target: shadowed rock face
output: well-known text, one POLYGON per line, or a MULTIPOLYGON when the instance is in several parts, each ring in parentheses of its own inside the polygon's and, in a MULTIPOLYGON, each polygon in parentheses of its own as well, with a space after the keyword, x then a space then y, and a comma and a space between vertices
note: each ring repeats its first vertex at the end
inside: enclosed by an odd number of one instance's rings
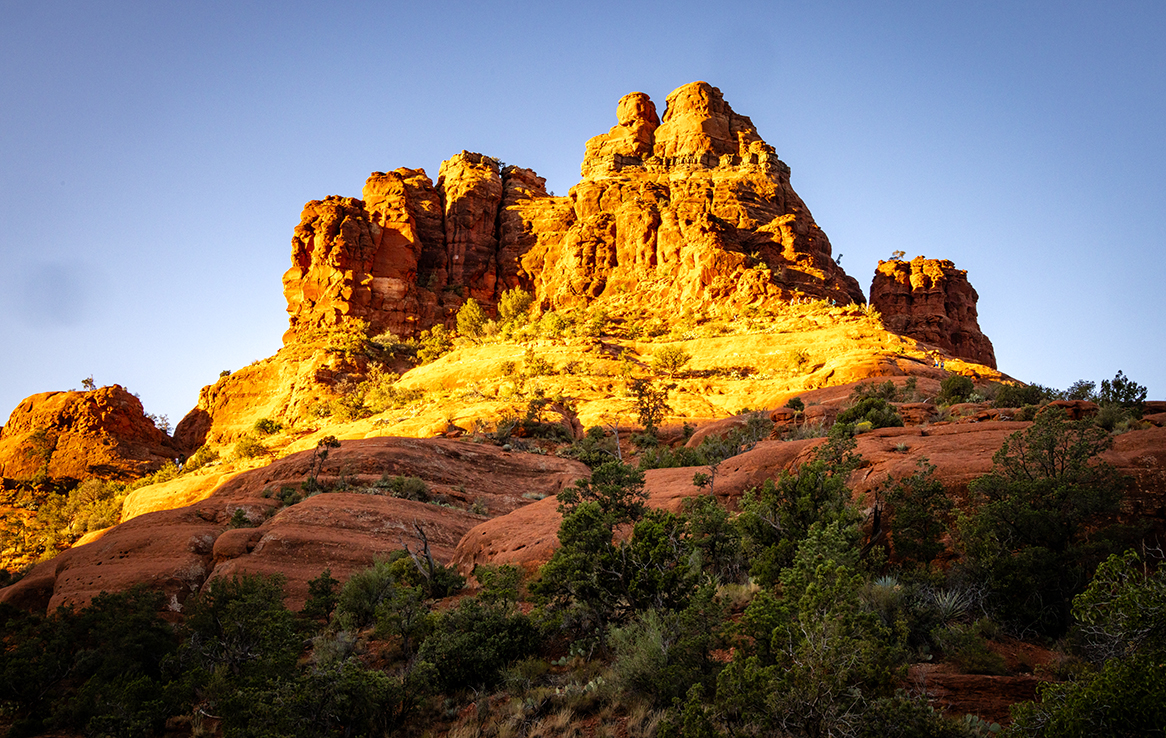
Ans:
POLYGON ((544 179, 527 168, 504 166, 491 157, 465 151, 442 163, 436 187, 421 169, 371 174, 361 199, 332 197, 306 204, 293 240, 292 267, 283 277, 291 326, 285 342, 305 328, 336 325, 348 317, 367 319, 374 331, 390 330, 405 338, 439 323, 452 326, 457 309, 470 296, 492 311, 503 292, 518 286, 533 291, 543 309, 582 306, 600 299, 648 309, 671 310, 709 301, 757 305, 806 295, 845 303, 865 301, 859 287, 832 259, 830 243, 789 183, 789 171, 745 116, 735 114, 716 87, 698 81, 671 92, 662 119, 646 93, 624 95, 617 105, 617 126, 587 142, 581 182, 564 198, 547 193, 544 179))
POLYGON ((0 476, 12 478, 30 478, 42 471, 54 479, 70 478, 78 480, 93 476, 109 479, 128 480, 136 479, 154 471, 180 454, 178 446, 145 415, 140 400, 117 384, 89 391, 49 392, 29 396, 14 409, 6 425, 0 428, 0 476))
POLYGON ((879 311, 888 330, 932 344, 958 357, 996 368, 994 351, 990 340, 979 330, 977 308, 978 295, 967 279, 967 271, 956 269, 951 261, 917 257, 911 261, 880 261, 871 286, 871 305, 879 311))

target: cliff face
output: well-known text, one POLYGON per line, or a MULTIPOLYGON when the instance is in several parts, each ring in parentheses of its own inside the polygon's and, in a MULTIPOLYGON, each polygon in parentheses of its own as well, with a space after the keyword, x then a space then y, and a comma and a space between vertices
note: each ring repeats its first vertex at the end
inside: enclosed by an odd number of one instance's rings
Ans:
POLYGON ((12 478, 31 478, 41 472, 54 479, 69 478, 80 480, 91 476, 123 480, 136 479, 156 470, 180 453, 175 443, 146 417, 140 400, 117 384, 89 391, 49 392, 32 395, 20 403, 0 431, 0 476, 12 478))
POLYGON ((978 295, 967 279, 967 271, 956 269, 951 261, 917 257, 911 261, 880 261, 871 288, 871 305, 879 311, 888 330, 935 345, 958 357, 996 368, 996 362, 991 341, 979 330, 977 310, 978 295))
POLYGON ((698 81, 671 93, 662 120, 647 95, 633 92, 618 101, 616 127, 587 142, 581 182, 565 198, 548 195, 544 180, 530 170, 511 166, 500 169, 496 159, 465 151, 443 163, 435 186, 421 169, 372 174, 361 199, 333 197, 307 203, 293 239, 292 268, 283 276, 293 337, 303 328, 338 324, 348 316, 368 320, 373 331, 390 330, 405 338, 437 323, 451 324, 458 307, 470 296, 492 310, 503 291, 520 286, 533 292, 543 309, 583 306, 600 299, 667 311, 709 301, 757 305, 806 295, 847 303, 864 301, 859 285, 834 263, 829 242, 789 183, 789 170, 756 132, 749 118, 734 113, 716 88, 698 81))

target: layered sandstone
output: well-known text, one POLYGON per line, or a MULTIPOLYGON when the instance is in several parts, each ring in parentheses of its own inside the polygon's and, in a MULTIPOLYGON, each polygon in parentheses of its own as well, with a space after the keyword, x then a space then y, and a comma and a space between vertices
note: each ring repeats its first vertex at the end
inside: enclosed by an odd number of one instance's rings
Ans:
POLYGON ((36 565, 18 584, 0 590, 0 601, 48 612, 62 605, 83 606, 101 591, 119 591, 140 583, 162 591, 177 610, 212 577, 280 572, 287 578, 288 606, 298 609, 308 597, 308 582, 328 567, 341 580, 404 547, 419 551, 423 545, 419 531, 423 531, 431 552, 441 562, 448 562, 464 533, 490 516, 505 515, 541 497, 553 498, 559 491, 587 473, 586 467, 576 461, 530 454, 511 454, 493 446, 434 440, 381 438, 343 442, 320 466, 312 451, 301 452, 229 479, 206 497, 186 507, 139 514, 111 529, 95 541, 66 550, 53 559, 36 565), (447 507, 394 498, 374 485, 384 474, 421 477, 432 495, 444 497, 447 507), (298 488, 310 474, 326 485, 347 479, 348 491, 319 494, 287 507, 271 493, 288 486, 298 488), (231 528, 231 520, 239 509, 254 527, 231 528), (474 504, 484 515, 467 511, 474 504))
POLYGON ((88 391, 47 392, 29 396, 13 410, 7 424, 0 428, 0 477, 30 478, 45 472, 49 478, 82 480, 88 477, 121 480, 137 479, 160 468, 168 460, 173 460, 180 452, 176 444, 147 417, 139 399, 117 384, 88 391))
POLYGON ((798 297, 825 298, 844 304, 864 302, 859 285, 833 261, 830 243, 790 184, 789 171, 747 118, 734 112, 716 87, 698 81, 671 92, 662 119, 646 93, 631 93, 618 102, 616 127, 587 142, 581 182, 565 198, 548 195, 544 180, 531 170, 501 165, 495 158, 465 151, 442 163, 435 186, 421 170, 400 169, 370 176, 360 200, 335 196, 306 204, 293 239, 292 267, 283 277, 291 323, 288 341, 308 328, 335 325, 350 317, 368 320, 373 331, 389 330, 406 338, 438 323, 452 325, 458 307, 471 296, 492 311, 503 292, 518 287, 533 291, 542 309, 581 307, 601 299, 639 309, 677 310, 695 304, 763 305, 798 297))
POLYGON ((996 362, 991 341, 979 329, 977 308, 978 294, 968 281, 966 271, 957 269, 950 260, 926 259, 920 256, 909 262, 898 260, 880 261, 871 286, 870 304, 879 311, 888 330, 931 344, 956 356, 995 368, 996 362))

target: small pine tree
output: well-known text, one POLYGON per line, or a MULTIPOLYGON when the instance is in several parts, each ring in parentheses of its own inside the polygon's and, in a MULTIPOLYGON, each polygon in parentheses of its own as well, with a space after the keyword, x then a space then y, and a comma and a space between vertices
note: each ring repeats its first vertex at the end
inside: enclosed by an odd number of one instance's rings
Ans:
POLYGON ((483 331, 483 326, 487 318, 486 314, 478 302, 471 297, 463 305, 457 315, 457 329, 459 334, 466 337, 477 338, 481 336, 483 331))

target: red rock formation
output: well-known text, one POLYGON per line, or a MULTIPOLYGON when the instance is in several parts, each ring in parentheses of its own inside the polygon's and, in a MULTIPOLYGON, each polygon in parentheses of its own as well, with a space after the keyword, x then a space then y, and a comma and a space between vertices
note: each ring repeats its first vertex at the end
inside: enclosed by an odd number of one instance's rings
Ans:
POLYGON ((50 478, 83 479, 89 477, 123 480, 136 479, 154 471, 180 454, 179 447, 146 416, 139 399, 116 384, 89 391, 49 392, 29 396, 14 409, 6 425, 0 428, 0 476, 14 478, 30 478, 45 470, 50 478))
POLYGON ((445 244, 448 263, 448 286, 467 290, 467 296, 488 304, 494 302, 497 277, 497 219, 502 200, 503 187, 497 160, 483 155, 464 151, 441 164, 437 188, 442 197, 445 219, 445 244))
POLYGON ((801 295, 829 298, 844 303, 864 301, 857 284, 833 262, 829 242, 789 183, 789 170, 755 131, 748 118, 735 114, 715 87, 698 81, 670 93, 662 122, 657 125, 655 108, 642 92, 623 97, 617 112, 619 126, 588 141, 582 181, 570 192, 575 217, 557 252, 542 260, 542 270, 535 275, 536 295, 545 307, 579 306, 600 298, 619 298, 649 309, 670 310, 708 302, 757 305, 801 295))
POLYGON ((967 279, 966 271, 956 269, 950 260, 924 259, 921 255, 910 262, 897 260, 880 261, 871 286, 870 304, 879 311, 888 330, 932 344, 958 357, 996 368, 996 363, 992 343, 979 329, 977 310, 978 295, 967 279))
POLYGON ((449 561, 461 536, 484 518, 465 509, 477 500, 490 515, 505 515, 542 496, 552 499, 565 486, 588 473, 582 463, 558 458, 505 452, 495 447, 440 439, 376 438, 344 442, 330 453, 318 477, 326 485, 344 476, 355 490, 370 488, 383 474, 417 476, 426 481, 432 494, 445 496, 454 508, 398 499, 379 493, 334 492, 317 495, 285 508, 270 494, 288 484, 297 488, 314 469, 313 451, 301 452, 230 479, 205 500, 183 508, 143 514, 111 529, 96 541, 69 549, 36 567, 17 584, 0 590, 0 600, 30 609, 50 611, 61 605, 83 606, 102 590, 119 591, 141 582, 164 592, 178 607, 211 577, 240 573, 283 573, 287 578, 288 606, 298 610, 307 597, 307 582, 327 567, 341 580, 405 545, 417 549, 415 523, 424 529, 436 559, 449 561), (258 527, 233 529, 228 526, 237 508, 258 527))
POLYGON ((406 338, 437 323, 452 325, 457 308, 470 296, 492 311, 502 292, 519 286, 534 291, 542 308, 581 306, 602 298, 665 311, 703 301, 758 305, 802 295, 829 298, 845 303, 864 301, 860 288, 832 261, 830 244, 790 185, 789 170, 756 132, 749 118, 734 113, 716 88, 699 81, 672 92, 662 122, 651 100, 643 92, 624 96, 617 106, 617 126, 587 143, 582 180, 567 197, 552 197, 533 170, 500 166, 490 157, 465 151, 442 163, 436 188, 420 169, 372 174, 360 199, 333 197, 307 203, 293 239, 293 267, 283 276, 291 325, 286 341, 310 327, 334 325, 349 317, 367 319, 373 331, 390 330, 406 338))

